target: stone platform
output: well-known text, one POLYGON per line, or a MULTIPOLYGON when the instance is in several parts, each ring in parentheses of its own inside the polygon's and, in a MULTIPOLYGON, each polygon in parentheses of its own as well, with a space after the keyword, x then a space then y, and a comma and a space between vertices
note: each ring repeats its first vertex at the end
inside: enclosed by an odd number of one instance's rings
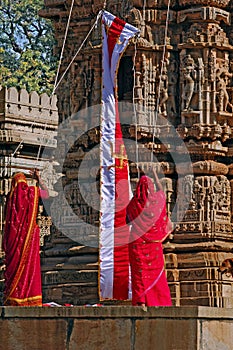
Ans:
POLYGON ((140 307, 123 306, 78 307, 45 307, 41 308, 13 307, 1 307, 0 334, 0 350, 38 350, 42 349, 49 350, 157 350, 231 350, 233 342, 233 309, 205 307, 151 307, 144 310, 140 307))

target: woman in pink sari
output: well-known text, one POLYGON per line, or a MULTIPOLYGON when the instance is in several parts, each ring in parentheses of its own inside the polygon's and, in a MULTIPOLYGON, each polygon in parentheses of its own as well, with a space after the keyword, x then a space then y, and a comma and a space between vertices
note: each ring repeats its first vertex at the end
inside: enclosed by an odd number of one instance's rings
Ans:
MULTIPOLYGON (((40 190, 38 186, 28 186, 24 173, 17 173, 12 177, 11 189, 7 196, 6 209, 6 216, 3 240, 3 249, 5 252, 5 262, 6 266, 5 275, 4 305, 17 306, 42 306, 41 276, 40 265, 40 257, 39 253, 40 245, 39 228, 36 222, 38 207, 38 201, 40 196, 44 198, 48 197, 47 187, 43 184, 44 190, 40 190)), ((35 176, 40 183, 38 171, 36 171, 35 176)))
POLYGON ((136 188, 135 193, 127 208, 127 215, 128 221, 131 225, 131 235, 129 247, 129 252, 131 269, 132 289, 132 305, 153 306, 171 306, 172 302, 164 268, 164 260, 162 243, 167 237, 171 231, 172 227, 171 223, 167 215, 166 208, 166 198, 155 171, 153 170, 158 191, 156 193, 152 180, 145 175, 141 176, 136 188))

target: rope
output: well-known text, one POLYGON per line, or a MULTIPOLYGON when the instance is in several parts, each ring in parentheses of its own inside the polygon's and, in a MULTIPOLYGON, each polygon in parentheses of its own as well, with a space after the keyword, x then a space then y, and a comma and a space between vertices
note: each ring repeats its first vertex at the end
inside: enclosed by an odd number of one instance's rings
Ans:
POLYGON ((23 140, 21 140, 19 144, 15 150, 12 154, 12 157, 14 157, 14 156, 21 147, 21 146, 23 142, 23 140))
MULTIPOLYGON (((93 30, 97 25, 100 18, 104 10, 100 10, 93 25, 86 36, 84 40, 77 51, 75 55, 72 59, 70 63, 63 74, 58 82, 57 82, 60 69, 64 51, 65 45, 67 38, 70 22, 73 8, 74 4, 74 0, 72 0, 71 6, 70 8, 69 15, 67 23, 62 47, 60 56, 59 63, 56 76, 52 93, 50 97, 50 101, 53 95, 54 95, 57 88, 60 84, 68 70, 80 51, 87 40, 89 36, 93 30)), ((11 156, 11 158, 15 156, 15 155, 21 147, 24 141, 22 139, 11 156)), ((40 144, 38 151, 36 162, 38 162, 40 153, 41 152, 42 144, 40 144)), ((1 178, 3 174, 7 167, 7 164, 2 170, 0 174, 1 178)), ((36 121, 37 117, 36 116, 30 127, 32 128, 36 121)), ((47 125, 46 123, 45 125, 44 132, 45 132, 47 125)))
POLYGON ((58 77, 60 70, 61 65, 63 57, 64 50, 67 37, 70 24, 71 17, 73 9, 74 4, 74 0, 72 0, 72 1, 71 5, 68 19, 65 32, 63 43, 61 51, 59 60, 58 67, 54 84, 54 88, 52 94, 52 96, 55 92, 55 87, 57 83, 58 77))
MULTIPOLYGON (((65 46, 66 41, 68 33, 70 22, 71 17, 74 3, 74 0, 72 0, 68 19, 65 32, 63 43, 60 56, 59 61, 58 67, 54 84, 54 87, 55 87, 56 85, 59 73, 62 60, 65 46)), ((12 152, 11 158, 15 156, 15 155, 21 147, 22 143, 23 145, 23 140, 21 140, 19 144, 13 153, 12 152)), ((39 156, 42 146, 42 144, 40 144, 37 156, 36 162, 38 162, 39 156)), ((51 96, 50 99, 51 101, 51 97, 54 95, 55 91, 55 88, 54 88, 51 96)), ((2 170, 0 176, 2 176, 4 171, 5 171, 6 167, 2 170)), ((36 120, 34 120, 31 125, 31 129, 35 123, 36 120)), ((45 124, 44 132, 46 129, 47 124, 45 124)), ((45 131, 44 134, 45 136, 45 131)))
MULTIPOLYGON (((41 150, 42 146, 42 141, 39 146, 39 147, 37 155, 36 163, 38 164, 38 162, 41 150)), ((42 140, 44 135, 45 137, 46 126, 47 128, 47 123, 46 123, 44 128, 44 132, 42 138, 42 140)), ((36 171, 36 167, 35 165, 35 169, 36 171)))
POLYGON ((155 127, 157 124, 158 115, 159 103, 160 94, 162 75, 164 67, 165 58, 166 48, 166 42, 168 30, 169 17, 170 7, 170 0, 168 0, 168 4, 167 11, 165 27, 164 40, 163 50, 161 66, 159 81, 158 93, 156 107, 155 113, 154 128, 152 142, 151 163, 153 160, 154 141, 155 139, 155 127))
POLYGON ((100 17, 102 14, 103 10, 100 10, 97 16, 96 20, 87 34, 85 38, 81 44, 79 48, 68 65, 57 84, 56 84, 54 88, 54 92, 55 92, 57 88, 60 84, 67 72, 76 58, 80 51, 90 35, 93 30, 97 25, 100 17))

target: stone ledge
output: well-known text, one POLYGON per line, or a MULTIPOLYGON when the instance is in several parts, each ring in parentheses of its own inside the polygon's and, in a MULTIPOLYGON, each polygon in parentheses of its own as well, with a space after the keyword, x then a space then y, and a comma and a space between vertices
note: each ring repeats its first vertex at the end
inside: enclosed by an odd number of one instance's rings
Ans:
POLYGON ((62 318, 66 317, 77 318, 154 318, 177 319, 216 319, 226 319, 233 320, 233 310, 229 308, 203 307, 199 306, 183 307, 148 307, 145 311, 142 307, 124 306, 99 306, 95 307, 89 306, 76 306, 72 307, 1 307, 1 319, 16 318, 62 318))
POLYGON ((56 350, 88 350, 92 349, 99 350, 117 350, 121 349, 128 350, 150 350, 154 349, 165 350, 231 350, 233 341, 233 314, 232 309, 227 309, 208 307, 151 307, 144 311, 142 307, 123 306, 86 307, 77 306, 73 307, 1 307, 0 332, 0 350, 39 350, 43 349, 56 350))

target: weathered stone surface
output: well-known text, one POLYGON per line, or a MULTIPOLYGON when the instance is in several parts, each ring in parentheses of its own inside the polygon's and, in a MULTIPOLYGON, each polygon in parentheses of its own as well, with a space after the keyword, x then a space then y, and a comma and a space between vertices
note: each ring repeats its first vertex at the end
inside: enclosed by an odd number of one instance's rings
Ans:
POLYGON ((228 350, 232 349, 232 336, 233 318, 231 309, 227 309, 208 307, 159 307, 151 307, 144 309, 140 307, 124 306, 104 306, 100 307, 43 307, 39 308, 29 307, 9 307, 1 308, 0 333, 1 339, 0 346, 1 350, 57 349, 104 350, 132 349, 139 350, 143 349, 176 350, 228 350))
POLYGON ((35 318, 27 319, 23 318, 21 319, 13 318, 2 320, 0 320, 1 338, 0 349, 11 350, 9 349, 22 350, 26 350, 33 349, 37 350, 44 349, 61 349, 61 350, 66 348, 66 341, 67 321, 64 319, 47 319, 43 325, 40 318, 34 317, 35 318))
POLYGON ((52 285, 43 285, 43 301, 46 302, 54 301, 60 304, 65 304, 65 303, 74 305, 78 305, 93 304, 99 303, 98 288, 97 283, 91 283, 86 281, 83 283, 77 283, 74 281, 70 281, 66 284, 52 285))
POLYGON ((136 320, 135 325, 136 330, 135 341, 135 350, 145 349, 148 346, 145 344, 150 344, 151 349, 156 349, 159 345, 159 350, 177 349, 195 349, 197 342, 197 326, 196 321, 197 320, 193 319, 188 322, 185 320, 176 320, 175 322, 171 319, 161 319, 153 320, 149 319, 146 328, 143 320, 136 320))
POLYGON ((124 318, 115 319, 100 319, 93 322, 93 320, 75 320, 73 325, 74 329, 71 336, 69 345, 70 349, 74 350, 78 348, 83 350, 96 349, 106 349, 118 350, 121 346, 125 349, 130 349, 131 345, 131 320, 124 318))
POLYGON ((211 350, 231 350, 232 346, 233 338, 232 332, 233 334, 233 324, 232 322, 224 323, 226 322, 216 321, 214 320, 210 322, 210 320, 206 321, 203 320, 199 325, 199 330, 202 335, 201 339, 200 340, 200 349, 211 350))
POLYGON ((219 163, 214 161, 209 160, 207 161, 201 161, 193 163, 193 170, 194 174, 206 174, 215 175, 213 174, 221 175, 225 175, 228 173, 228 169, 227 165, 219 163))

